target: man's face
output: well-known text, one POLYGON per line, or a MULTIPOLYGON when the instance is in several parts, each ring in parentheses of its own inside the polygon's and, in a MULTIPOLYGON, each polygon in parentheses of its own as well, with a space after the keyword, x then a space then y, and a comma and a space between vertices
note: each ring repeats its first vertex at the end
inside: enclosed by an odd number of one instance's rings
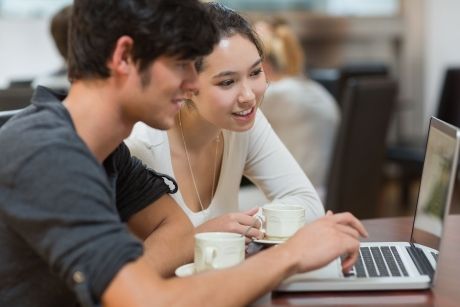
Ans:
POLYGON ((151 66, 141 73, 138 72, 134 79, 136 90, 132 91, 132 99, 128 98, 128 102, 126 106, 129 110, 129 114, 134 115, 136 121, 141 121, 154 128, 165 130, 173 126, 175 116, 179 110, 181 105, 190 91, 196 90, 197 82, 197 76, 193 60, 181 60, 171 57, 163 56, 156 59, 151 66))

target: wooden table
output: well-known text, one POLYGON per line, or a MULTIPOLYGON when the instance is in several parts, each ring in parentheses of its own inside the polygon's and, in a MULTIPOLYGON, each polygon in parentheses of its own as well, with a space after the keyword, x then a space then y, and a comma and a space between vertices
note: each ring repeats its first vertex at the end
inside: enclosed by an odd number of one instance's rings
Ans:
MULTIPOLYGON (((447 221, 445 234, 442 244, 438 268, 438 275, 434 289, 429 290, 391 291, 330 292, 298 293, 274 292, 270 295, 260 299, 253 305, 274 306, 369 306, 386 305, 433 306, 460 306, 460 215, 450 215, 447 221)), ((412 218, 406 217, 388 218, 364 220, 364 224, 369 232, 369 240, 376 241, 409 241, 412 224, 412 218)))

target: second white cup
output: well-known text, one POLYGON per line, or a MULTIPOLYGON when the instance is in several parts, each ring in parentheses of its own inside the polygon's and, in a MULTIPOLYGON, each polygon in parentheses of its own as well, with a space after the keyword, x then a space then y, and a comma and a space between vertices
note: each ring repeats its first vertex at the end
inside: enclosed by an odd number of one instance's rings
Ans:
POLYGON ((305 225, 306 220, 305 217, 305 208, 300 206, 283 204, 272 203, 272 204, 263 205, 262 210, 264 222, 264 228, 267 239, 276 240, 285 240, 291 236, 300 228, 305 225))
POLYGON ((213 269, 220 269, 236 265, 242 262, 245 256, 245 238, 239 234, 224 232, 207 232, 203 233, 199 233, 195 235, 194 272, 200 272, 213 269))

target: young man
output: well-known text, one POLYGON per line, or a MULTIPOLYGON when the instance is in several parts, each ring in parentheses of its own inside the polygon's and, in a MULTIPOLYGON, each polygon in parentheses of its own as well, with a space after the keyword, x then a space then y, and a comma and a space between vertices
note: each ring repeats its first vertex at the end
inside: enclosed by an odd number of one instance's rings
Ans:
POLYGON ((361 224, 349 214, 329 215, 315 223, 303 228, 290 240, 281 246, 260 253, 234 268, 201 274, 189 278, 165 280, 161 276, 180 264, 191 260, 194 229, 181 210, 167 194, 171 188, 155 172, 146 170, 137 160, 131 158, 122 140, 128 136, 135 122, 142 121, 155 128, 168 129, 173 123, 174 117, 188 92, 197 90, 193 59, 210 52, 217 39, 214 26, 197 0, 74 0, 68 71, 73 85, 64 101, 42 87, 35 93, 32 106, 6 124, 0 131, 1 152, 0 173, 0 306, 72 306, 78 304, 85 306, 161 306, 165 305, 210 306, 244 305, 270 289, 291 274, 318 268, 340 255, 348 254, 345 270, 354 262, 359 244, 357 238, 366 233, 361 224), (145 256, 139 242, 131 233, 145 240, 145 256), (126 221, 130 231, 122 222, 126 221))

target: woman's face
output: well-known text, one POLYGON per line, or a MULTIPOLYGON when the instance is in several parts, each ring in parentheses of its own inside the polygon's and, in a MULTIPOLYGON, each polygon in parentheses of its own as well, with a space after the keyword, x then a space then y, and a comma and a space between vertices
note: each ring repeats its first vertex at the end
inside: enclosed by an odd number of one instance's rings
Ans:
POLYGON ((199 73, 198 80, 199 93, 192 98, 201 117, 217 127, 234 131, 246 131, 253 126, 257 108, 267 87, 266 79, 262 67, 261 58, 254 44, 242 36, 237 34, 231 37, 222 39, 210 55, 205 58, 203 64, 203 70, 199 73))

